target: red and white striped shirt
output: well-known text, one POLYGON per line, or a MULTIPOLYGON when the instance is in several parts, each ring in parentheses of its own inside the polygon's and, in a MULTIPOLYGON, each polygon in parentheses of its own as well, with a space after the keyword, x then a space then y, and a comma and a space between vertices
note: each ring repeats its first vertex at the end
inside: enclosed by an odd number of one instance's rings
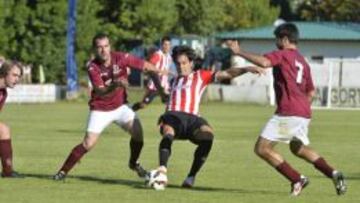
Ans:
POLYGON ((199 110, 199 106, 201 99, 201 97, 207 85, 213 81, 214 72, 207 70, 197 70, 186 76, 179 76, 175 78, 171 86, 170 99, 167 105, 166 111, 178 111, 187 113, 195 115, 198 115, 199 110))
MULTIPOLYGON (((155 65, 156 68, 160 70, 169 70, 172 63, 172 59, 170 54, 169 53, 165 54, 162 50, 159 50, 153 54, 150 59, 150 62, 155 65)), ((161 84, 165 91, 168 91, 169 89, 169 79, 167 75, 161 75, 159 77, 161 84)), ((149 90, 156 90, 156 88, 152 80, 150 80, 147 86, 149 90)))

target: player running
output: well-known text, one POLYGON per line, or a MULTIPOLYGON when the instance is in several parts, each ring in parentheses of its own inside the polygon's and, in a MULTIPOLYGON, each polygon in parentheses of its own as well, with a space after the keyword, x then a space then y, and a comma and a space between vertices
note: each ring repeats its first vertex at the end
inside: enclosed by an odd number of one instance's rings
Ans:
POLYGON ((274 150, 274 148, 278 142, 290 143, 290 151, 296 156, 305 160, 310 163, 327 177, 333 180, 337 194, 340 195, 345 194, 347 188, 345 183, 343 174, 329 165, 317 152, 309 147, 308 128, 311 117, 311 102, 315 92, 309 65, 298 51, 297 46, 299 35, 296 25, 289 23, 285 23, 276 28, 274 32, 276 39, 276 44, 279 50, 268 53, 263 56, 250 53, 240 49, 240 46, 236 43, 232 44, 232 49, 234 53, 243 57, 251 62, 264 68, 273 67, 274 86, 277 104, 277 108, 274 115, 265 126, 258 139, 255 146, 255 153, 271 165, 291 182, 291 195, 298 196, 301 192, 309 183, 308 178, 302 175, 290 166, 279 153, 274 150))
POLYGON ((88 67, 88 72, 90 80, 92 84, 91 98, 89 102, 90 110, 85 137, 81 143, 74 147, 61 168, 53 178, 55 180, 64 180, 67 174, 82 157, 85 154, 93 148, 97 142, 103 130, 112 123, 117 124, 131 135, 130 144, 130 151, 129 168, 135 171, 141 177, 145 177, 147 171, 140 165, 138 161, 143 145, 143 133, 142 126, 134 111, 126 105, 126 95, 127 79, 128 75, 127 70, 128 67, 148 72, 163 73, 167 71, 160 71, 150 63, 140 59, 130 54, 121 52, 112 52, 108 35, 102 34, 98 34, 93 39, 93 47, 96 55, 94 60, 91 61, 88 67))

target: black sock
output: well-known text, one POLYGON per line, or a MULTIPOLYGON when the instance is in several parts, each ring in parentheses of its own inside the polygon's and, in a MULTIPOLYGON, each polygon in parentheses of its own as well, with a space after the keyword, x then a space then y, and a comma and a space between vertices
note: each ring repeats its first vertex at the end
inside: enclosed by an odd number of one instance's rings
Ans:
POLYGON ((135 111, 137 111, 142 108, 142 106, 141 102, 139 102, 135 103, 132 107, 132 110, 135 111))
POLYGON ((165 166, 166 168, 168 160, 171 154, 171 147, 174 137, 173 139, 173 135, 167 134, 169 135, 164 135, 163 138, 160 143, 159 150, 159 165, 161 166, 165 166))
POLYGON ((196 176, 197 173, 205 162, 208 155, 210 151, 212 146, 213 140, 201 140, 203 141, 199 141, 199 144, 194 154, 194 158, 190 172, 187 177, 192 176, 196 176))
POLYGON ((130 158, 129 163, 131 166, 135 166, 136 163, 140 155, 143 145, 143 141, 137 141, 133 139, 131 139, 130 142, 130 158))

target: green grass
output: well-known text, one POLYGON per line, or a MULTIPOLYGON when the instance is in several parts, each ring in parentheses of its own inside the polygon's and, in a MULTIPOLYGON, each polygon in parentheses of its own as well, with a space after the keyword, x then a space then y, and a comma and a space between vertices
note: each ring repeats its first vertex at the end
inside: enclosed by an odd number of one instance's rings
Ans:
MULTIPOLYGON (((179 187, 186 175, 192 161, 195 146, 185 141, 176 141, 173 146, 173 153, 170 159, 168 176, 171 185, 164 191, 156 191, 143 187, 143 182, 131 171, 127 168, 129 136, 113 124, 105 131, 94 150, 87 154, 71 172, 65 183, 52 181, 51 177, 58 169, 72 148, 82 140, 88 112, 86 102, 61 102, 53 104, 24 105, 8 104, 0 115, 0 121, 6 122, 12 129, 15 169, 29 176, 24 179, 0 179, 0 202, 162 202, 308 202, 359 202, 360 178, 358 145, 360 141, 360 111, 334 111, 316 110, 310 129, 311 145, 327 159, 330 163, 344 171, 348 178, 349 191, 343 198, 336 196, 332 183, 310 165, 294 157, 288 152, 287 145, 279 145, 278 149, 294 167, 310 178, 311 183, 297 199, 289 197, 289 183, 273 169, 253 154, 253 146, 263 126, 273 113, 273 107, 240 104, 202 103, 201 112, 214 128, 216 139, 211 153, 205 166, 198 176, 195 189, 185 190, 179 187)), ((157 119, 164 107, 157 103, 139 113, 145 132, 145 144, 141 158, 143 165, 154 169, 157 165, 157 151, 160 138, 156 124, 157 119)))

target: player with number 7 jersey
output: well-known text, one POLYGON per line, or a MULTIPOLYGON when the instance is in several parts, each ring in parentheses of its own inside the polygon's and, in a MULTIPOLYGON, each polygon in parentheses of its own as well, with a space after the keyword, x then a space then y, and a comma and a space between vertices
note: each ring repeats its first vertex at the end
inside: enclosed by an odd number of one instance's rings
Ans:
POLYGON ((315 93, 310 67, 298 50, 297 45, 299 38, 299 32, 295 24, 289 23, 285 23, 277 27, 274 32, 276 45, 278 49, 262 56, 262 55, 247 52, 241 49, 238 43, 231 44, 231 48, 234 53, 243 57, 251 62, 264 68, 273 68, 274 85, 277 107, 275 114, 267 123, 263 129, 255 145, 255 150, 256 154, 268 163, 291 182, 291 195, 298 196, 301 192, 309 183, 308 178, 302 175, 285 161, 285 160, 274 148, 278 142, 284 142, 290 144, 290 150, 294 155, 307 161, 313 164, 313 166, 333 181, 337 194, 340 195, 345 194, 347 188, 345 183, 343 174, 328 164, 322 156, 313 149, 307 146, 310 142, 308 136, 308 127, 310 123, 311 113, 311 100, 315 93))
POLYGON ((310 118, 311 116, 310 101, 308 97, 307 93, 314 90, 314 85, 312 79, 310 67, 303 57, 297 49, 283 49, 268 53, 264 55, 267 59, 269 59, 273 67, 274 87, 277 105, 277 108, 275 114, 283 116, 297 116, 301 117, 310 118))

